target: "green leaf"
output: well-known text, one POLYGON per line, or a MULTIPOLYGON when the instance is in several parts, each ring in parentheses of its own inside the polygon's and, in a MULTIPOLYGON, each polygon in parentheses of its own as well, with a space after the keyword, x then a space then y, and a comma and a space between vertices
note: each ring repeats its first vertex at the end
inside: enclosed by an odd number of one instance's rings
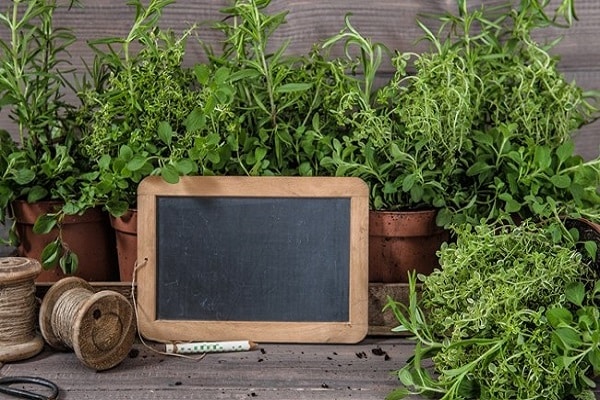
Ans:
POLYGON ((111 214, 112 215, 116 217, 123 215, 129 209, 129 205, 127 202, 118 200, 111 200, 106 203, 106 208, 111 214))
POLYGON ((411 190, 415 183, 418 177, 414 174, 409 174, 403 179, 402 184, 402 190, 403 192, 407 192, 411 190))
POLYGON ((42 266, 46 270, 50 269, 56 265, 58 261, 62 251, 62 247, 58 238, 48 244, 43 250, 40 257, 42 266))
POLYGON ((100 170, 106 170, 108 169, 110 165, 111 159, 110 155, 106 154, 99 159, 98 164, 100 170))
POLYGON ((161 169, 161 175, 164 180, 169 183, 174 184, 178 182, 179 180, 179 176, 178 172, 174 166, 172 165, 167 165, 161 169))
POLYGON ((408 389, 402 388, 398 388, 388 394, 385 398, 385 400, 399 400, 403 399, 411 394, 411 393, 408 389))
POLYGON ((579 377, 585 384, 588 388, 596 388, 596 382, 585 375, 585 374, 582 370, 582 373, 580 373, 579 377))
POLYGON ((206 159, 215 165, 219 163, 221 160, 220 154, 216 151, 211 151, 206 154, 206 159))
POLYGON ((594 347, 587 355, 587 359, 591 364, 596 376, 600 371, 600 350, 598 347, 594 347))
POLYGON ((80 207, 78 207, 75 203, 71 202, 68 202, 62 207, 62 211, 67 215, 74 215, 80 212, 80 207))
POLYGON ((187 159, 181 159, 183 160, 179 160, 175 163, 175 167, 180 175, 187 175, 191 173, 194 169, 194 164, 191 160, 187 159))
POLYGON ((285 93, 291 93, 296 92, 305 91, 311 88, 313 84, 309 83, 288 83, 290 84, 285 84, 276 88, 275 92, 280 94, 285 93))
POLYGON ((550 180, 553 185, 561 189, 565 189, 569 187, 571 184, 571 180, 568 176, 564 175, 555 175, 550 178, 550 180))
POLYGON ((136 155, 127 163, 126 167, 128 170, 133 172, 142 169, 146 163, 146 158, 140 155, 136 155))
POLYGON ((511 213, 516 213, 520 211, 521 209, 521 204, 512 198, 512 196, 508 193, 503 193, 498 196, 498 197, 505 202, 505 204, 504 208, 506 212, 511 213))
POLYGON ((320 117, 319 113, 315 113, 313 116, 312 121, 312 129, 317 132, 321 131, 320 130, 320 117))
POLYGON ((27 169, 19 169, 15 171, 14 170, 13 177, 14 181, 19 185, 26 185, 33 181, 35 178, 35 173, 33 170, 27 169))
POLYGON ((194 73, 198 82, 203 85, 207 85, 208 81, 209 81, 210 75, 211 72, 209 67, 205 64, 199 64, 194 67, 194 73))
POLYGON ((310 163, 308 162, 303 162, 298 168, 299 175, 302 176, 312 176, 313 174, 313 169, 310 163))
POLYGON ((184 122, 185 127, 188 132, 195 132, 200 130, 204 128, 206 124, 206 117, 201 108, 196 108, 190 113, 184 122))
POLYGON ((565 293, 567 300, 576 305, 582 307, 585 296, 585 288, 582 282, 575 282, 567 286, 565 293))
POLYGON ((229 68, 222 66, 217 69, 214 73, 214 78, 217 84, 222 84, 231 76, 229 68))
POLYGON ((538 146, 535 150, 534 158, 534 162, 536 166, 543 170, 547 169, 551 164, 552 160, 550 150, 546 147, 542 146, 538 146))
POLYGON ((476 161, 467 171, 467 176, 475 176, 487 171, 491 169, 491 166, 482 161, 476 161))
POLYGON ((553 337, 554 337, 560 340, 560 342, 564 344, 564 348, 570 348, 572 349, 577 348, 582 345, 582 341, 580 336, 578 332, 572 328, 568 327, 558 327, 553 333, 553 337))
POLYGON ((248 79, 253 80, 261 76, 260 72, 254 69, 244 69, 237 71, 230 75, 228 80, 232 83, 242 80, 248 79))
POLYGON ((255 159, 255 163, 258 163, 262 161, 265 157, 267 153, 267 149, 262 147, 259 147, 255 149, 254 153, 255 159))
POLYGON ((584 247, 587 253, 588 253, 592 260, 597 260, 597 256, 598 246, 596 242, 594 241, 587 241, 584 243, 584 247))
POLYGON ((473 134, 473 139, 479 143, 490 145, 490 146, 493 145, 493 138, 491 135, 483 133, 477 133, 473 134))
POLYGON ((159 124, 158 129, 158 135, 161 141, 167 145, 170 145, 172 140, 173 132, 173 131, 170 124, 169 123, 165 121, 161 121, 159 124))
POLYGON ((564 163, 574 152, 575 147, 573 142, 569 140, 560 145, 556 150, 556 153, 561 163, 564 163))
POLYGON ((57 219, 56 215, 52 214, 41 214, 36 220, 33 227, 33 232, 37 234, 47 234, 55 227, 57 223, 57 219))
POLYGON ((78 257, 73 251, 68 251, 60 258, 59 263, 60 267, 64 274, 70 275, 75 273, 78 267, 78 261, 79 263, 78 257))
POLYGON ((119 157, 124 160, 127 161, 128 161, 132 158, 134 154, 132 149, 127 145, 122 145, 119 150, 119 157))
POLYGON ((562 323, 569 325, 573 322, 573 317, 572 313, 568 310, 564 308, 560 307, 550 309, 546 312, 546 316, 551 326, 556 328, 562 323))
POLYGON ((48 195, 48 191, 44 188, 40 186, 36 185, 31 188, 27 195, 27 202, 30 203, 34 203, 43 199, 48 195))
POLYGON ((406 368, 402 368, 398 373, 398 377, 401 383, 405 386, 410 387, 408 386, 413 386, 415 383, 413 377, 413 376, 410 371, 406 368))
POLYGON ((441 208, 438 212, 436 216, 436 225, 439 226, 445 226, 449 224, 452 220, 452 213, 449 209, 445 208, 441 208))

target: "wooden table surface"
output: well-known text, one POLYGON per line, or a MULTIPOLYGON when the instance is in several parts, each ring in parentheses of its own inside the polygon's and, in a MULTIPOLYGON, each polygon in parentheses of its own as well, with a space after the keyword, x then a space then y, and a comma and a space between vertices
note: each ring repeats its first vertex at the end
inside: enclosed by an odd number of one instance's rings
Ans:
MULTIPOLYGON (((138 341, 123 362, 111 370, 96 372, 85 367, 73 353, 61 353, 46 349, 36 357, 23 361, 3 365, 0 369, 0 376, 32 375, 49 379, 60 387, 60 400, 123 399, 261 399, 265 400, 338 399, 384 399, 387 393, 399 386, 393 371, 404 364, 412 349, 412 344, 405 339, 396 337, 369 337, 357 345, 261 344, 259 350, 249 352, 208 354, 202 360, 192 360, 157 354, 138 341)), ((151 344, 152 349, 162 349, 163 345, 151 344)))

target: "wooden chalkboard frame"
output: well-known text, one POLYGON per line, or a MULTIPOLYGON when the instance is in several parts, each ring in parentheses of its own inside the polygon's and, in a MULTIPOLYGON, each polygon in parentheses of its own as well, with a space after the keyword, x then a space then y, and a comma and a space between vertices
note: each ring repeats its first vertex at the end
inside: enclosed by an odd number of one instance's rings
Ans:
POLYGON ((138 266, 136 270, 138 326, 141 334, 148 339, 160 342, 230 340, 246 339, 261 342, 298 343, 357 343, 367 335, 368 326, 368 188, 361 179, 346 177, 251 177, 229 176, 219 177, 199 176, 195 177, 182 177, 177 184, 170 184, 158 177, 149 177, 143 180, 138 189, 138 266), (157 318, 157 245, 157 198, 161 196, 188 197, 227 197, 310 198, 341 198, 350 200, 349 290, 348 321, 302 322, 254 321, 169 320, 157 318))

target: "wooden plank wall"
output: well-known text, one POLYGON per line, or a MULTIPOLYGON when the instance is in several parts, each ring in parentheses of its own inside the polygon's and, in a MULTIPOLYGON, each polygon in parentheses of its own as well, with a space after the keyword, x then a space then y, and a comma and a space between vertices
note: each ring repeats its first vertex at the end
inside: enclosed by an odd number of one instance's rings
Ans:
MULTIPOLYGON (((288 23, 274 34, 274 45, 287 39, 291 41, 289 49, 295 53, 306 53, 313 44, 338 32, 343 26, 343 16, 351 11, 353 24, 366 36, 386 44, 389 48, 404 51, 423 51, 423 45, 415 46, 415 40, 422 34, 414 20, 420 14, 455 9, 456 0, 273 0, 270 9, 274 12, 289 10, 288 23)), ((543 35, 553 38, 560 34, 565 38, 554 50, 562 56, 561 69, 569 79, 573 79, 586 90, 600 89, 600 0, 577 0, 576 5, 579 21, 568 31, 546 30, 543 35)), ((127 33, 132 19, 132 10, 126 6, 126 0, 82 0, 83 7, 58 14, 57 24, 73 27, 80 41, 71 49, 73 66, 82 69, 84 59, 90 61, 91 53, 86 44, 86 40, 108 36, 119 36, 127 33)), ((227 0, 180 0, 168 8, 163 16, 162 25, 179 31, 193 23, 213 21, 221 17, 219 10, 231 2, 227 0)), ((599 156, 600 138, 600 121, 583 128, 577 138, 577 151, 588 159, 599 156)), ((200 31, 200 38, 218 48, 221 37, 218 33, 210 30, 208 26, 200 31)), ((190 43, 187 62, 203 60, 201 48, 197 43, 190 43)), ((0 128, 9 129, 8 120, 5 114, 0 114, 0 128)), ((388 75, 392 69, 387 65, 381 73, 388 75)), ((471 0, 473 7, 487 0, 471 0)))

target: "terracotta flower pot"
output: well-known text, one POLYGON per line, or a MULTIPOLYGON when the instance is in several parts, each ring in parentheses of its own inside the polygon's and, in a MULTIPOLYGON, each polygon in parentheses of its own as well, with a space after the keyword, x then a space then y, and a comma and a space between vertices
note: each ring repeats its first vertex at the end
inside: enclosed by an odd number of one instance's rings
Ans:
POLYGON ((436 254, 442 243, 448 240, 449 236, 448 232, 440 228, 435 224, 437 210, 426 210, 424 211, 394 212, 386 211, 371 211, 369 223, 369 282, 402 283, 408 282, 408 272, 414 270, 418 273, 428 274, 440 265, 436 254))
MULTIPOLYGON (((93 208, 86 211, 81 215, 65 216, 62 225, 62 240, 79 258, 78 268, 74 275, 89 281, 113 281, 117 279, 117 270, 116 253, 114 249, 114 240, 107 216, 100 208, 93 208)), ((46 245, 57 238, 59 231, 55 228, 49 234, 40 235, 33 233, 33 226, 37 218, 42 214, 54 212, 62 207, 62 203, 54 201, 44 201, 30 204, 25 201, 16 201, 12 203, 17 233, 20 243, 16 250, 19 256, 41 260, 42 251, 46 245)), ((59 266, 50 270, 45 270, 37 277, 36 282, 55 282, 65 276, 59 266)))
POLYGON ((137 210, 131 209, 122 216, 117 218, 110 216, 111 224, 115 231, 116 243, 118 258, 120 280, 123 282, 131 282, 133 278, 133 274, 136 258, 137 260, 137 210))

